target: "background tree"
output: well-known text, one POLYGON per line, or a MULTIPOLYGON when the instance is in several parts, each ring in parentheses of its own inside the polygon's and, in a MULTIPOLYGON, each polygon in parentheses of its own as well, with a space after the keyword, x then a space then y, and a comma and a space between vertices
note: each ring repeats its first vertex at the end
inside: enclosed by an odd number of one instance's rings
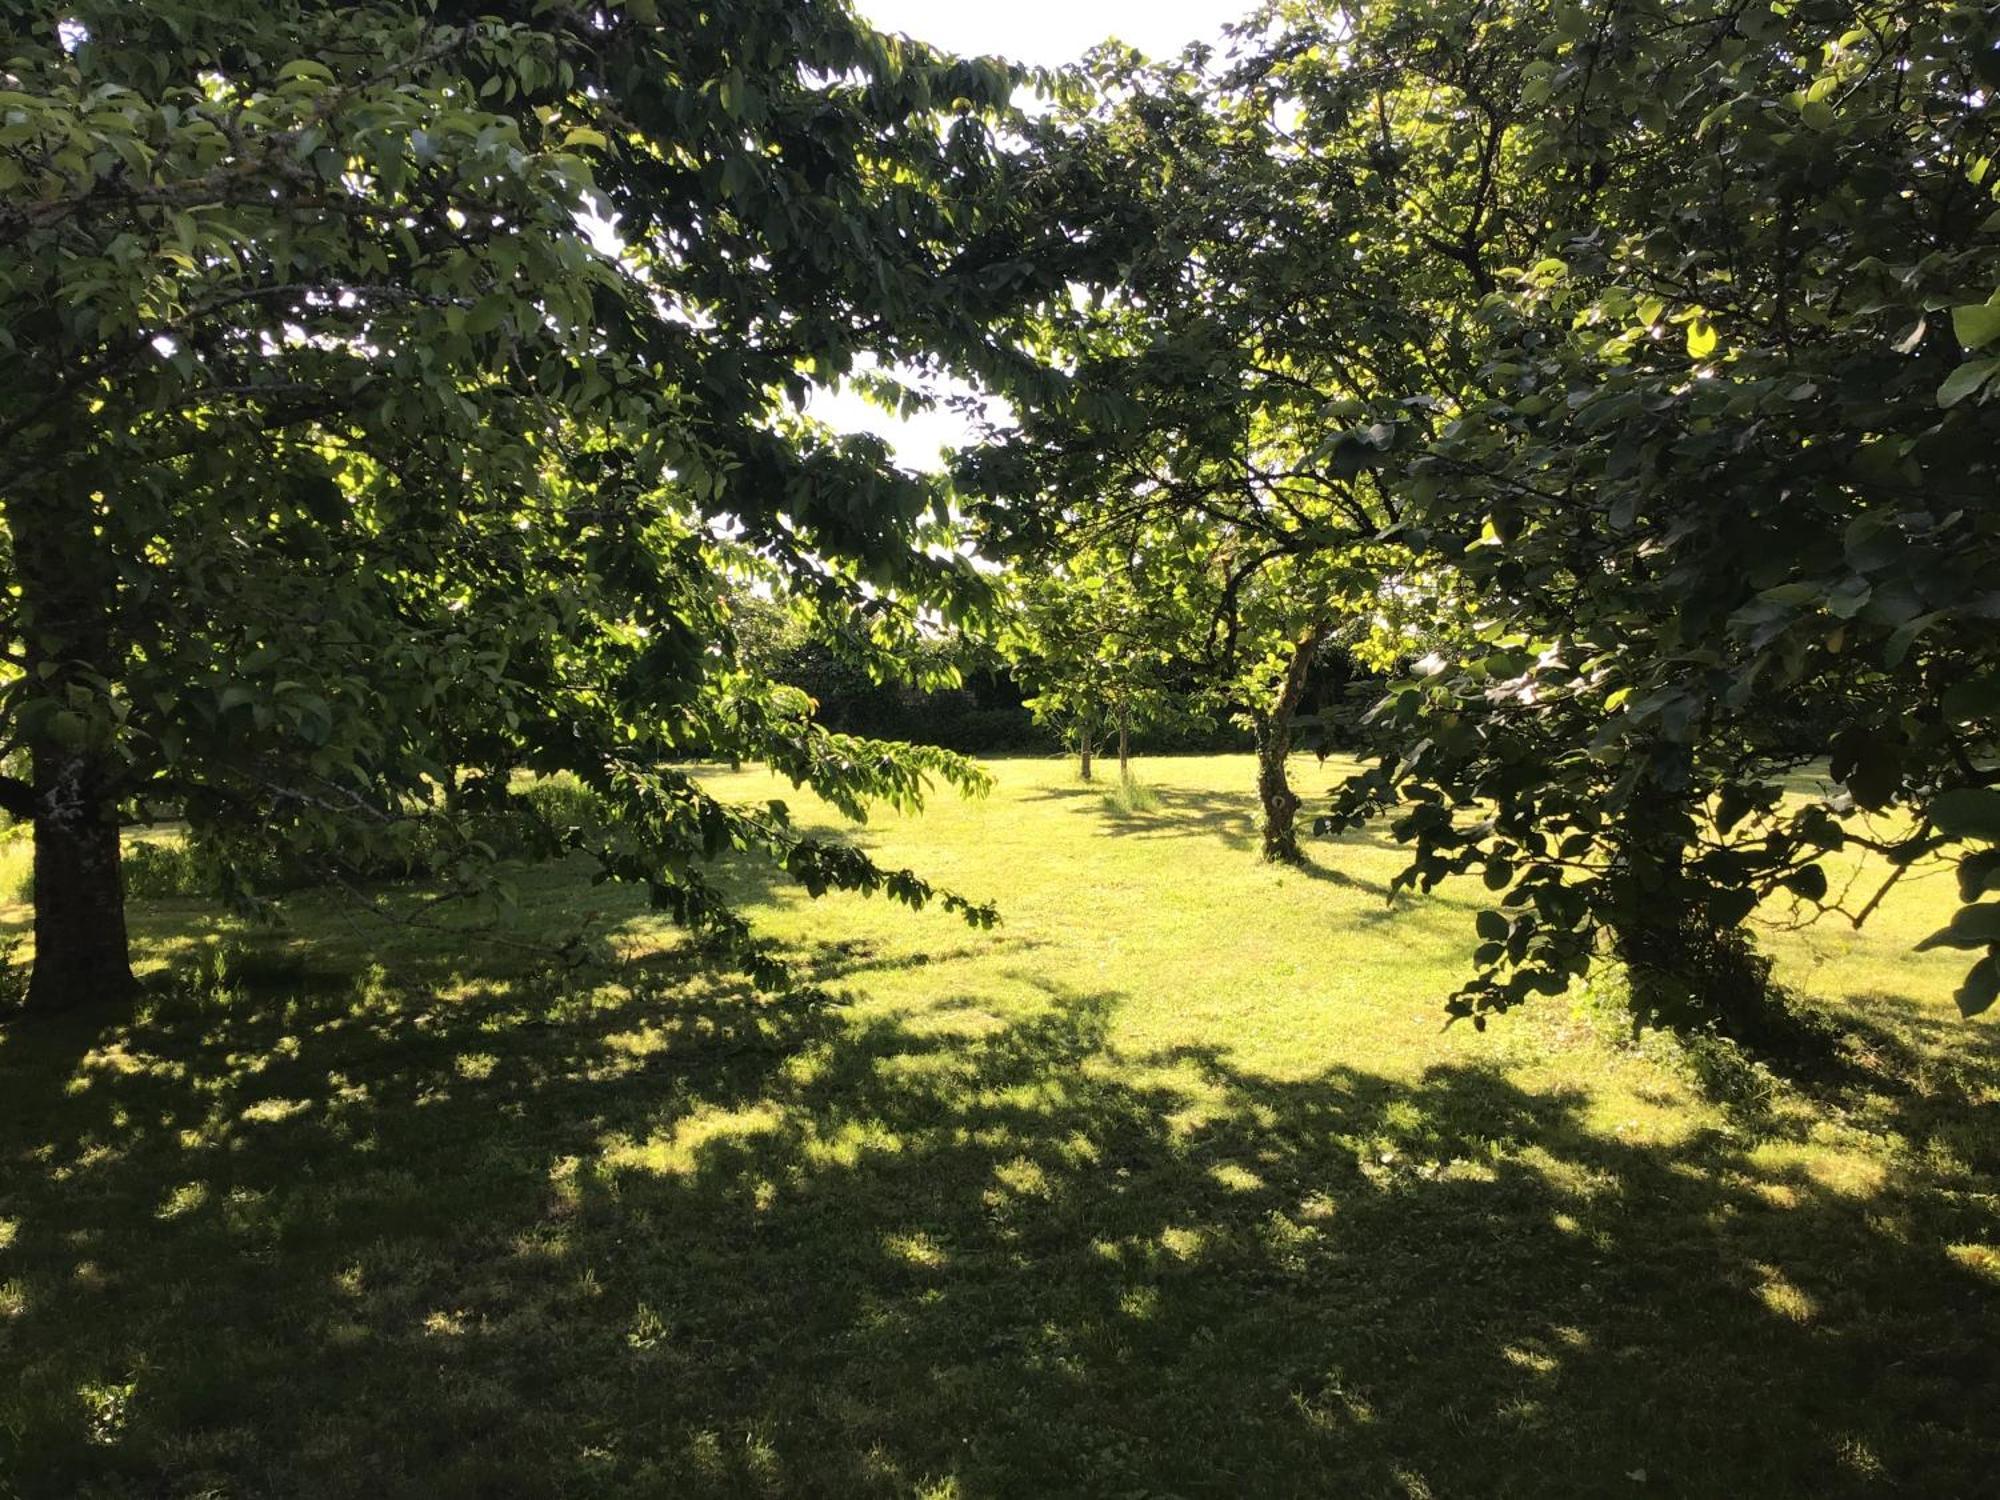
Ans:
POLYGON ((1079 778, 1092 781, 1096 751, 1108 735, 1116 743, 1121 781, 1130 775, 1132 729, 1194 717, 1174 679, 1172 614, 1151 584, 1162 563, 1157 554, 1129 548, 1069 551, 1049 570, 1021 575, 1006 598, 1003 646, 1023 684, 1034 694, 1026 702, 1039 721, 1057 728, 1077 753, 1079 778))
POLYGON ((809 887, 859 886, 924 900, 923 882, 792 833, 782 812, 720 807, 674 762, 697 749, 762 760, 845 808, 915 797, 929 777, 975 786, 972 768, 943 753, 837 739, 738 663, 717 581, 747 566, 777 570, 789 591, 890 624, 976 593, 936 487, 895 469, 873 439, 834 440, 796 417, 810 381, 838 379, 860 357, 957 366, 997 384, 1026 363, 991 333, 1086 246, 1070 239, 1039 256, 1015 232, 1040 189, 990 132, 1016 78, 872 34, 839 3, 352 5, 7 0, 0 16, 0 336, 16 395, 0 422, 0 504, 8 578, 0 733, 30 768, 0 794, 36 830, 36 1007, 121 992, 130 983, 117 861, 119 809, 139 797, 179 805, 198 837, 234 830, 340 866, 395 856, 424 826, 468 889, 489 864, 465 820, 521 771, 571 771, 614 808, 621 835, 593 852, 683 920, 736 930, 699 866, 725 847, 760 850, 809 887))
POLYGON ((1006 513, 1010 533, 989 543, 1063 556, 1169 535, 1183 638, 1169 650, 1189 666, 1202 698, 1256 733, 1266 857, 1298 859, 1297 797, 1285 772, 1294 722, 1328 641, 1366 631, 1388 571, 1403 569, 1401 492, 1383 476, 1435 431, 1433 389, 1453 386, 1473 370, 1472 308, 1483 274, 1465 245, 1490 231, 1501 143, 1477 123, 1427 116, 1429 83, 1401 59, 1362 66, 1340 46, 1342 15, 1309 5, 1281 44, 1268 44, 1269 16, 1246 25, 1226 61, 1203 48, 1156 67, 1117 47, 1095 54, 1069 107, 1046 120, 1036 143, 1074 193, 1069 212, 1125 246, 1117 279, 1048 309, 1037 347, 1066 377, 1020 415, 1018 426, 961 464, 966 485, 1037 498, 1006 513), (1394 131, 1407 118, 1471 168, 1422 180, 1404 174, 1394 131))
MULTIPOLYGON (((1237 715, 1257 736, 1266 856, 1297 859, 1296 796, 1285 773, 1294 717, 1325 645, 1375 591, 1364 575, 1391 554, 1379 541, 1399 523, 1398 499, 1378 473, 1430 418, 1423 402, 1403 399, 1459 356, 1462 309, 1422 290, 1436 275, 1402 235, 1382 233, 1380 183, 1356 167, 1347 141, 1315 131, 1297 109, 1291 79, 1268 58, 1222 68, 1205 48, 1158 66, 1111 47, 1092 57, 1076 97, 1042 124, 1036 145, 1072 187, 1071 215, 1123 247, 1118 278, 1047 309, 1036 346, 1066 377, 1043 392, 1005 439, 968 456, 960 469, 967 486, 1038 497, 1039 505, 1008 511, 1009 543, 1062 558, 1145 547, 1161 559, 1150 628, 1208 710, 1237 715)), ((1368 84, 1345 86, 1353 109, 1374 99, 1368 84)))

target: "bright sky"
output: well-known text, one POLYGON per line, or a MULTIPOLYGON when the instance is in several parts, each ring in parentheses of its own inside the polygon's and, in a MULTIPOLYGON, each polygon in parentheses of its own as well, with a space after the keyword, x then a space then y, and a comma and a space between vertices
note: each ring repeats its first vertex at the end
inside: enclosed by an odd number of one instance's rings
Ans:
POLYGON ((881 30, 904 33, 960 54, 997 54, 1028 63, 1051 66, 1075 60, 1091 46, 1113 35, 1153 57, 1169 57, 1189 41, 1213 39, 1224 25, 1252 9, 1252 0, 855 0, 855 9, 881 30))
MULTIPOLYGON (((1053 66, 1073 61, 1098 42, 1114 36, 1153 57, 1173 56, 1190 40, 1215 40, 1223 26, 1249 11, 1253 0, 855 0, 855 9, 880 30, 907 34, 952 52, 967 55, 999 55, 1034 65, 1053 66)), ((936 469, 940 450, 963 442, 967 429, 953 413, 938 410, 905 424, 850 393, 820 392, 811 403, 811 413, 840 430, 876 432, 890 442, 900 463, 919 469, 936 469)))

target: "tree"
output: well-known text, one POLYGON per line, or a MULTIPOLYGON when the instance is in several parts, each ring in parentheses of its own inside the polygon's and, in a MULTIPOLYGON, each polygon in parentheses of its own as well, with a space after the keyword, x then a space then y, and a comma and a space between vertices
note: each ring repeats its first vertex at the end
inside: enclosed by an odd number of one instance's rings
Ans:
MULTIPOLYGON (((875 440, 835 440, 797 417, 810 381, 840 378, 859 357, 962 369, 999 387, 1027 363, 997 332, 1089 247, 1023 244, 1040 188, 991 131, 1016 76, 873 34, 838 3, 364 3, 9 0, 0 17, 0 337, 16 394, 0 423, 0 504, 8 577, 0 732, 29 770, 0 783, 0 803, 36 830, 35 1007, 53 1009, 130 985, 117 859, 119 810, 139 797, 177 803, 197 836, 240 834, 343 869, 392 860, 419 835, 451 850, 447 873, 466 890, 491 884, 473 819, 521 771, 571 771, 614 808, 619 834, 592 849, 608 875, 642 881, 681 920, 740 934, 700 864, 730 846, 763 852, 809 888, 877 888, 914 903, 934 894, 919 878, 794 834, 782 810, 722 807, 675 763, 696 751, 759 759, 857 814, 872 798, 911 801, 931 778, 975 786, 978 773, 948 754, 827 735, 792 694, 739 667, 718 579, 765 569, 791 593, 906 629, 920 607, 954 610, 978 590, 939 487, 894 469, 875 440)), ((548 829, 550 853, 581 835, 548 829)))
POLYGON ((1934 941, 1978 954, 1960 1004, 1978 1011, 2000 990, 2000 921, 1986 896, 2000 867, 1996 728, 1994 390, 2000 383, 2000 240, 1994 239, 1996 21, 1989 6, 1885 0, 1512 3, 1508 0, 1274 0, 1234 31, 1228 52, 1151 70, 1116 52, 1096 59, 1098 94, 1044 125, 1039 143, 1083 194, 1069 213, 1124 238, 1122 275, 1051 311, 1039 336, 1066 377, 1007 447, 965 467, 995 490, 1039 494, 1049 534, 1139 513, 1190 517, 1250 558, 1306 569, 1387 543, 1373 597, 1406 572, 1478 606, 1474 621, 1452 618, 1372 714, 1380 760, 1337 799, 1339 821, 1393 813, 1419 886, 1478 870, 1498 898, 1454 1013, 1475 1018, 1568 984, 1606 946, 1625 962, 1639 1020, 1756 1031, 1773 1021, 1767 971, 1743 924, 1773 894, 1846 911, 1820 860, 1846 843, 1876 850, 1897 877, 1919 859, 1957 847, 1967 907, 1934 941), (1805 804, 1783 796, 1783 775, 1824 756, 1841 793, 1805 804))
MULTIPOLYGON (((1426 185, 1464 175, 1450 132, 1492 141, 1489 210, 1458 221, 1479 358, 1474 379, 1417 390, 1448 420, 1397 469, 1406 537, 1461 576, 1482 606, 1476 644, 1432 657, 1384 699, 1382 762, 1342 800, 1349 816, 1396 808, 1419 885, 1478 869, 1502 903, 1481 918, 1480 974, 1453 1003, 1474 1018, 1567 984, 1604 937, 1630 973, 1638 1019, 1758 1034, 1770 1024, 1767 970, 1742 931, 1755 905, 1777 892, 1863 920, 1882 892, 1849 909, 1819 860, 1846 844, 1886 856, 1890 880, 1955 840, 1975 841, 1960 870, 1967 906, 1935 940, 1981 953, 1959 1001, 1972 1014, 1999 988, 1988 888, 1996 830, 1996 652, 1995 363, 1978 352, 1999 334, 1991 92, 2000 72, 1990 7, 1865 1, 1787 6, 1628 2, 1607 6, 1503 7, 1389 3, 1355 10, 1337 41, 1311 6, 1277 6, 1268 19, 1293 26, 1268 55, 1295 60, 1324 45, 1361 67, 1402 67, 1428 91, 1425 110, 1386 127, 1399 175, 1426 185), (1826 757, 1840 794, 1803 803, 1782 796, 1782 773, 1826 757)), ((1313 74, 1300 97, 1326 97, 1313 74)))
POLYGON ((1092 781, 1095 752, 1106 731, 1115 732, 1121 781, 1129 776, 1131 729, 1189 716, 1173 684, 1169 611, 1149 584, 1159 559, 1147 551, 1127 548, 1113 551, 1073 549, 1055 567, 1016 579, 1005 603, 1007 622, 1001 645, 1034 695, 1026 701, 1039 722, 1057 727, 1079 754, 1079 779, 1092 781))
POLYGON ((1041 123, 1036 148, 1059 165, 1073 221, 1108 234, 1122 249, 1116 277, 1047 310, 1036 345, 1066 379, 1044 390, 1007 439, 965 457, 960 476, 969 489, 1035 497, 1037 504, 1007 510, 1009 526, 1039 522, 1030 535, 997 539, 1062 559, 1138 550, 1159 558, 1146 627, 1207 707, 1236 715, 1256 732, 1265 856, 1297 860, 1296 796, 1286 774, 1295 713, 1326 642, 1373 604, 1379 571, 1398 551, 1381 540, 1399 524, 1399 499, 1378 476, 1428 416, 1422 403, 1400 399, 1454 363, 1456 309, 1421 290, 1432 274, 1397 236, 1379 233, 1380 188, 1303 120, 1288 117, 1290 78, 1263 61, 1223 70, 1204 48, 1159 66, 1112 46, 1090 59, 1086 88, 1041 123))

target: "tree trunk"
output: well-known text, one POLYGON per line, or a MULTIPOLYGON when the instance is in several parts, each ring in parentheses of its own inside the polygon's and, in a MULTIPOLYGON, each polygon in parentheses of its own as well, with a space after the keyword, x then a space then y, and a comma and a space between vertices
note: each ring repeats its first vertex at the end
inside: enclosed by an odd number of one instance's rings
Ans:
POLYGON ((1275 862, 1297 862, 1301 857, 1294 820, 1302 800, 1290 789, 1285 765, 1290 751, 1290 722, 1272 717, 1261 721, 1258 732, 1258 789, 1263 811, 1262 843, 1264 859, 1275 862))
POLYGON ((1079 717, 1079 743, 1080 763, 1079 776, 1082 781, 1089 782, 1093 780, 1093 763, 1095 728, 1094 714, 1087 711, 1079 717))
POLYGON ((1289 786, 1286 765, 1291 750, 1294 714, 1304 695, 1313 662, 1327 627, 1317 622, 1298 638, 1278 696, 1268 713, 1260 717, 1257 736, 1258 789, 1263 811, 1263 855, 1267 861, 1296 863, 1302 858, 1296 831, 1296 815, 1302 801, 1289 786))
POLYGON ((125 998, 133 987, 120 860, 120 837, 114 802, 105 794, 102 767, 88 754, 43 751, 36 752, 36 814, 34 822, 35 961, 26 1002, 32 1011, 54 1011, 125 998))
POLYGON ((1130 729, 1129 714, 1129 705, 1121 700, 1118 711, 1118 746, 1119 766, 1121 782, 1129 778, 1129 733, 1130 729))
POLYGON ((6 512, 20 594, 20 630, 27 678, 54 710, 34 715, 26 739, 32 778, 25 798, 11 796, 15 809, 33 818, 36 958, 27 997, 31 1010, 52 1011, 125 998, 134 987, 125 919, 113 761, 106 748, 108 713, 97 712, 105 682, 117 677, 113 637, 116 577, 101 524, 104 502, 82 474, 73 471, 58 489, 7 497, 6 512))

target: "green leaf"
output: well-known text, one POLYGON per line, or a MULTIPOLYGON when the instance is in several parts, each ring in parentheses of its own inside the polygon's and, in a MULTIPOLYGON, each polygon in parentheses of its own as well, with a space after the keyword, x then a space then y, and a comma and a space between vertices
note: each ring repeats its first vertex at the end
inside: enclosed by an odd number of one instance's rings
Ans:
POLYGON ((82 714, 63 708, 49 717, 47 733, 59 744, 72 749, 82 747, 88 736, 88 721, 82 714))
POLYGON ((1974 838, 2000 842, 2000 788, 1966 787, 1945 792, 1933 799, 1928 809, 1929 817, 1939 831, 1953 837, 1974 838))
POLYGON ((1686 336, 1687 351, 1692 359, 1704 360, 1714 353, 1719 343, 1719 331, 1704 317, 1698 316, 1688 324, 1686 336))
POLYGON ((2000 902, 1986 902, 1959 908, 1948 926, 1930 935, 1917 945, 1917 951, 1926 951, 1939 947, 1971 948, 2000 943, 2000 902))
POLYGON ((1828 876, 1823 866, 1815 864, 1793 872, 1784 878, 1783 885, 1793 894, 1803 900, 1816 903, 1824 900, 1829 888, 1828 876))
POLYGON ((1497 911, 1488 909, 1480 911, 1476 918, 1476 929, 1480 937, 1489 941, 1499 942, 1506 939, 1511 929, 1511 925, 1507 917, 1497 911))
POLYGON ((1921 635, 1944 617, 1944 611, 1933 611, 1910 620, 1897 628, 1884 644, 1882 655, 1883 664, 1892 670, 1900 666, 1907 656, 1910 649, 1921 635))
POLYGON ((1885 734, 1876 733, 1863 742, 1841 780, 1859 805, 1870 810, 1877 810, 1887 805, 1901 787, 1903 772, 1903 752, 1901 742, 1885 734))
POLYGON ((2000 718, 2000 672, 1957 681, 1941 695, 1940 706, 1947 720, 1956 725, 1979 719, 2000 718))
POLYGON ((1981 388, 2000 366, 2000 359, 1990 357, 1966 362, 1955 368, 1938 389, 1937 399, 1940 406, 1947 409, 1956 405, 1981 388))
POLYGON ((1961 345, 1968 350, 1980 348, 2000 337, 2000 303, 1989 302, 1981 305, 1960 306, 1952 309, 1953 331, 1961 345))
POLYGON ((1961 902, 1971 903, 1986 893, 2000 889, 2000 848, 1988 848, 1969 854, 1960 860, 1957 872, 1957 880, 1961 902))

